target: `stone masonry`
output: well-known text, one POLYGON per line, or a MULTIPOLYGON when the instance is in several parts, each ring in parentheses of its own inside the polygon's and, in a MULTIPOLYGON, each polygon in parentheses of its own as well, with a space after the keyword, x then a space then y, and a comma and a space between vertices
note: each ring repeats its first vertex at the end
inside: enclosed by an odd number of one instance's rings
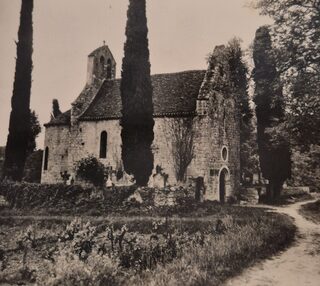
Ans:
MULTIPOLYGON (((149 182, 149 186, 158 185, 163 175, 167 185, 173 185, 194 184, 198 177, 202 177, 204 184, 204 198, 211 200, 226 200, 237 193, 240 182, 240 154, 239 113, 236 100, 229 94, 223 94, 215 89, 213 84, 217 71, 209 65, 208 71, 190 71, 178 73, 156 75, 152 76, 155 127, 154 125, 154 141, 152 147, 154 155, 154 170, 149 182), (191 130, 180 130, 182 134, 192 134, 192 159, 185 172, 184 180, 177 181, 177 165, 174 160, 175 138, 169 130, 180 121, 190 120, 191 124, 191 130)), ((42 172, 42 183, 60 183, 64 181, 60 173, 68 172, 77 183, 76 165, 79 160, 90 155, 97 157, 106 166, 110 167, 115 172, 123 169, 121 158, 121 129, 120 122, 121 114, 120 79, 115 79, 116 69, 116 63, 108 47, 104 45, 93 52, 88 56, 87 82, 82 92, 72 104, 72 108, 46 124, 45 139, 45 148, 42 172), (106 158, 99 158, 101 135, 103 131, 107 131, 107 153, 106 158)), ((123 184, 123 180, 118 182, 113 176, 113 183, 117 185, 123 184)))

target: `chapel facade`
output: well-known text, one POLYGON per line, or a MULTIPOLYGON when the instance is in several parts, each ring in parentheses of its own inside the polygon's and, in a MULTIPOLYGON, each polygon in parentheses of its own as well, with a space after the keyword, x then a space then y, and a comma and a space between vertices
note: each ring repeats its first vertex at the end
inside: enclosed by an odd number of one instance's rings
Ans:
MULTIPOLYGON (((213 68, 210 64, 207 70, 188 71, 176 73, 152 75, 154 115, 154 138, 152 149, 154 156, 154 169, 149 180, 149 186, 161 187, 165 185, 196 184, 203 186, 204 199, 224 201, 236 194, 240 184, 240 126, 239 107, 236 100, 232 94, 224 94, 216 90, 213 83, 219 77, 223 77, 223 66, 213 68)), ((45 125, 45 139, 41 183, 60 183, 64 181, 63 174, 69 174, 77 184, 76 165, 78 161, 90 155, 96 156, 110 171, 112 182, 117 186, 125 183, 121 154, 121 128, 120 124, 121 112, 120 79, 116 79, 116 63, 108 46, 104 45, 88 55, 87 76, 87 81, 83 90, 78 97, 71 105, 71 109, 61 114, 45 125)))

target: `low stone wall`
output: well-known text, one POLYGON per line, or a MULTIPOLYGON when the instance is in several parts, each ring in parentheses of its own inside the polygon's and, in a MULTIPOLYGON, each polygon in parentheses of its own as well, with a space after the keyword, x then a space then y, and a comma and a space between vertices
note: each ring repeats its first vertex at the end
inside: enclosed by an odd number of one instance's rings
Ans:
POLYGON ((195 189, 192 187, 185 188, 181 187, 172 187, 168 188, 138 188, 128 199, 127 201, 134 200, 142 204, 150 205, 158 207, 161 206, 173 206, 178 204, 179 199, 184 198, 195 198, 195 189))

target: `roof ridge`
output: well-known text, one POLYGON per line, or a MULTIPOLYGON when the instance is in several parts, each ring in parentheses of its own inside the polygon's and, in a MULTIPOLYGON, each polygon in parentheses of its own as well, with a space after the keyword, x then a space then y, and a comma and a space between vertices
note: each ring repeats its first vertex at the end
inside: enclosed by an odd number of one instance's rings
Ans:
MULTIPOLYGON (((189 73, 204 72, 207 70, 205 69, 194 69, 192 70, 188 70, 177 72, 158 73, 153 74, 149 75, 152 77, 157 76, 167 75, 171 75, 184 74, 189 73)), ((119 77, 114 79, 108 79, 111 81, 118 81, 122 79, 123 78, 119 77)))

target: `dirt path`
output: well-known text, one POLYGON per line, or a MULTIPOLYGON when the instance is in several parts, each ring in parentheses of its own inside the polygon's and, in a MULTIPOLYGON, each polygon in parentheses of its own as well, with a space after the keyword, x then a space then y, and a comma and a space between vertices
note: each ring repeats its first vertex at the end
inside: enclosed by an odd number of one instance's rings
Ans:
POLYGON ((275 211, 289 215, 295 219, 295 223, 298 229, 296 241, 293 246, 283 252, 244 271, 241 275, 229 280, 224 284, 227 286, 239 286, 243 285, 254 286, 267 286, 271 285, 290 286, 300 286, 309 285, 320 286, 320 225, 307 220, 299 214, 298 209, 304 204, 309 202, 301 202, 285 207, 274 208, 275 211))

